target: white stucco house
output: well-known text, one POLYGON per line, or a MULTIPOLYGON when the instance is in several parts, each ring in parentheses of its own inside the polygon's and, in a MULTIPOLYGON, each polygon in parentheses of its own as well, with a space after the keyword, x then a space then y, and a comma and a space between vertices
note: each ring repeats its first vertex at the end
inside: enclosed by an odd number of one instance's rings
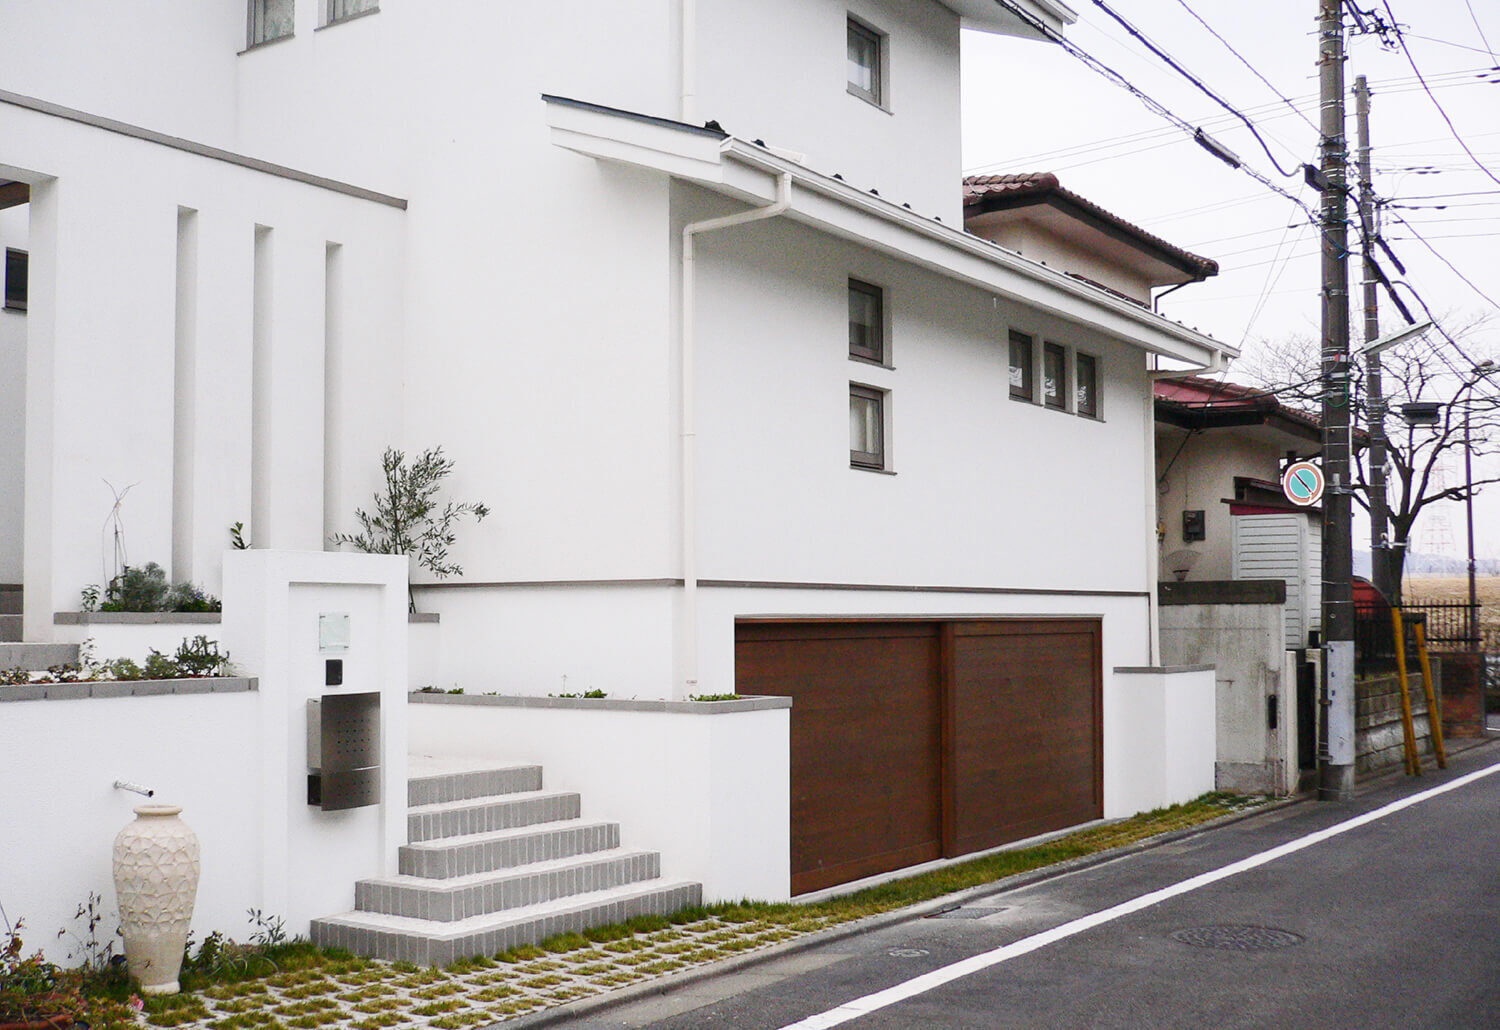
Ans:
MULTIPOLYGON (((1203 759, 1181 727, 1212 722, 1212 674, 1159 669, 1153 371, 1218 367, 1234 350, 1150 310, 1151 288, 1196 275, 1161 254, 1130 255, 1104 230, 1085 277, 1046 264, 1052 224, 999 243, 966 230, 959 141, 961 29, 1000 33, 1031 47, 1075 18, 1058 0, 658 0, 637 4, 529 5, 397 0, 248 0, 174 3, 151 19, 117 6, 0 5, 0 246, 25 255, 25 307, 0 311, 0 582, 20 586, 26 641, 68 640, 81 589, 102 579, 113 488, 131 487, 122 509, 130 558, 171 570, 236 603, 224 555, 236 521, 257 551, 323 552, 377 487, 382 449, 442 446, 456 464, 451 494, 488 503, 493 517, 463 530, 453 552, 465 575, 416 585, 417 606, 442 621, 410 639, 416 682, 466 690, 465 698, 410 706, 411 749, 444 757, 517 759, 601 794, 658 834, 664 870, 719 897, 793 895, 1160 803, 1202 783, 1203 759), (746 700, 745 730, 692 729, 692 695, 790 697, 791 709, 746 700), (593 709, 546 695, 604 690, 593 709), (690 846, 672 836, 687 825, 711 827, 690 846)), ((374 874, 397 862, 387 841, 374 874)), ((387 782, 385 805, 409 798, 387 782)))

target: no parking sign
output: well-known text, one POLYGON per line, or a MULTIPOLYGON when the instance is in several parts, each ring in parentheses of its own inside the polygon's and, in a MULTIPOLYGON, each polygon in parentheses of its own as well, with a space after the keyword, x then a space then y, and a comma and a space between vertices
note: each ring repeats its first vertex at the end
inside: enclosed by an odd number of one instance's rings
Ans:
POLYGON ((1300 506, 1310 506, 1316 504, 1322 498, 1325 488, 1325 480, 1321 469, 1311 462, 1301 461, 1289 464, 1282 477, 1283 494, 1293 503, 1300 506))

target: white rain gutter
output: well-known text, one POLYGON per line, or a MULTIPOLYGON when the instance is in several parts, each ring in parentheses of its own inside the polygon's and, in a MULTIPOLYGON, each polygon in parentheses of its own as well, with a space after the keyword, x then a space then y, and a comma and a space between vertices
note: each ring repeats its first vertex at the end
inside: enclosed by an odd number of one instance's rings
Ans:
POLYGON ((776 200, 768 205, 735 214, 689 223, 682 229, 682 254, 680 406, 682 482, 681 509, 681 534, 684 595, 679 628, 682 652, 682 695, 684 699, 696 691, 698 681, 696 535, 696 429, 695 240, 697 235, 780 216, 789 209, 791 201, 791 176, 783 171, 777 178, 776 200))
POLYGON ((1173 370, 1148 370, 1148 378, 1153 381, 1176 379, 1204 375, 1214 375, 1226 370, 1225 356, 1223 351, 1217 349, 1212 351, 1210 361, 1205 366, 1173 370))

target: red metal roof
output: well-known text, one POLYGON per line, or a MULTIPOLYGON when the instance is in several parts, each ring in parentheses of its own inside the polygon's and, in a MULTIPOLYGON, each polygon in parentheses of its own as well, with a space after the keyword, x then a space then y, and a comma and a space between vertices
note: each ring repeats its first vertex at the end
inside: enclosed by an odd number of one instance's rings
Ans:
POLYGON ((1200 278, 1216 275, 1219 270, 1217 262, 1177 247, 1076 194, 1062 187, 1054 173, 1002 174, 967 176, 963 182, 965 215, 1007 208, 1052 199, 1060 200, 1105 223, 1135 240, 1138 244, 1161 253, 1173 263, 1200 278))

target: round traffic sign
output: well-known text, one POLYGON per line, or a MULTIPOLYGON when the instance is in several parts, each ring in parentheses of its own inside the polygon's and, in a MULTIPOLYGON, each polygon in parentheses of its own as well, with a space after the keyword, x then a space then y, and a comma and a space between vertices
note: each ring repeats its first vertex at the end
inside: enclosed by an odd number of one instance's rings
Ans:
POLYGON ((1325 486, 1324 476, 1320 468, 1311 462, 1301 461, 1290 464, 1286 469, 1282 478, 1283 493, 1291 502, 1300 506, 1310 506, 1319 502, 1324 494, 1325 486))

